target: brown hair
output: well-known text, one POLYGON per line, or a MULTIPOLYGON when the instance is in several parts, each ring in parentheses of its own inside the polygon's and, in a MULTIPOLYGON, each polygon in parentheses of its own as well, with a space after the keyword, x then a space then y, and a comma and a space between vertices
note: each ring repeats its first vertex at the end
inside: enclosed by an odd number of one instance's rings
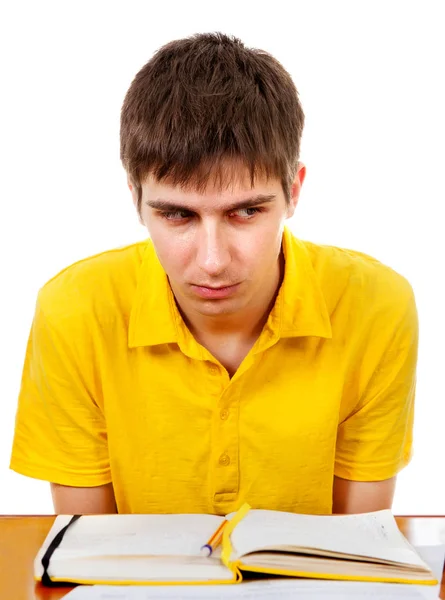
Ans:
POLYGON ((121 113, 120 154, 123 165, 137 191, 139 213, 142 193, 141 184, 150 173, 159 182, 163 181, 203 193, 212 173, 219 178, 220 187, 236 175, 236 167, 241 164, 249 170, 252 188, 257 173, 280 178, 286 201, 289 201, 291 186, 297 172, 304 115, 295 86, 289 74, 275 58, 263 50, 246 48, 240 39, 217 32, 198 34, 171 42, 161 47, 135 77, 125 97, 121 113))

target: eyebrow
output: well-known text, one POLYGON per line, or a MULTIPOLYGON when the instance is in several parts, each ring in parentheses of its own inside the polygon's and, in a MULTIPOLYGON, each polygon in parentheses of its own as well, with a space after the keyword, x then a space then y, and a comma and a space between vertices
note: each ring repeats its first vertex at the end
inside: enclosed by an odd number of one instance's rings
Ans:
MULTIPOLYGON (((271 194, 267 195, 261 194, 237 202, 223 208, 228 212, 256 206, 262 204, 271 202, 275 200, 277 194, 271 194)), ((181 205, 169 200, 158 198, 155 200, 147 200, 145 204, 157 210, 168 212, 172 212, 181 211, 193 213, 195 212, 193 209, 185 205, 181 205)))

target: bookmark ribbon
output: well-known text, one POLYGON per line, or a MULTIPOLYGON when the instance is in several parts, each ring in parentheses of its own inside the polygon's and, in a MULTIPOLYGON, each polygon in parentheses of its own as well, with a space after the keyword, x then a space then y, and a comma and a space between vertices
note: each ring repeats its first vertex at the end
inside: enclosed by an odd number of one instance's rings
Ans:
POLYGON ((58 586, 68 585, 72 586, 77 584, 69 583, 53 582, 50 577, 48 573, 48 569, 50 562, 50 560, 54 552, 60 544, 67 530, 73 523, 79 519, 81 515, 74 515, 66 526, 63 527, 57 534, 51 542, 41 560, 44 571, 41 579, 41 583, 45 586, 49 587, 58 586))

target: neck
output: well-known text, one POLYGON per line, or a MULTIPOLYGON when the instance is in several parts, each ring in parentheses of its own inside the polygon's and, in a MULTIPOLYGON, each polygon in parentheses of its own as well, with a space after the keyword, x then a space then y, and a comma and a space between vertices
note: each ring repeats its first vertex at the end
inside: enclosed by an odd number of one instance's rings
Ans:
POLYGON ((284 276, 284 258, 281 252, 273 274, 268 281, 268 285, 264 285, 253 301, 235 314, 210 316, 201 314, 194 310, 189 310, 176 299, 178 308, 187 326, 199 343, 210 337, 215 338, 222 336, 229 336, 241 342, 256 339, 260 334, 274 305, 280 287, 284 276))

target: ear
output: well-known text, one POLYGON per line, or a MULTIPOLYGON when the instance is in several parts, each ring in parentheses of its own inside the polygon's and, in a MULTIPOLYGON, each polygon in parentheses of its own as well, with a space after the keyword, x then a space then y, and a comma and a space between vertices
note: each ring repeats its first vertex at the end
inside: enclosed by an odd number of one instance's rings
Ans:
POLYGON ((136 210, 137 211, 140 224, 144 225, 145 227, 145 222, 143 221, 142 216, 139 212, 138 209, 138 194, 137 190, 132 181, 129 175, 127 175, 127 184, 132 196, 133 203, 136 210))
POLYGON ((127 175, 127 184, 132 196, 133 202, 136 209, 137 207, 137 191, 129 175, 127 175))
POLYGON ((301 190, 302 185, 304 181, 306 174, 306 168, 303 163, 299 162, 297 172, 293 183, 291 189, 291 196, 289 202, 287 214, 287 218, 292 217, 294 213, 297 206, 301 190))

